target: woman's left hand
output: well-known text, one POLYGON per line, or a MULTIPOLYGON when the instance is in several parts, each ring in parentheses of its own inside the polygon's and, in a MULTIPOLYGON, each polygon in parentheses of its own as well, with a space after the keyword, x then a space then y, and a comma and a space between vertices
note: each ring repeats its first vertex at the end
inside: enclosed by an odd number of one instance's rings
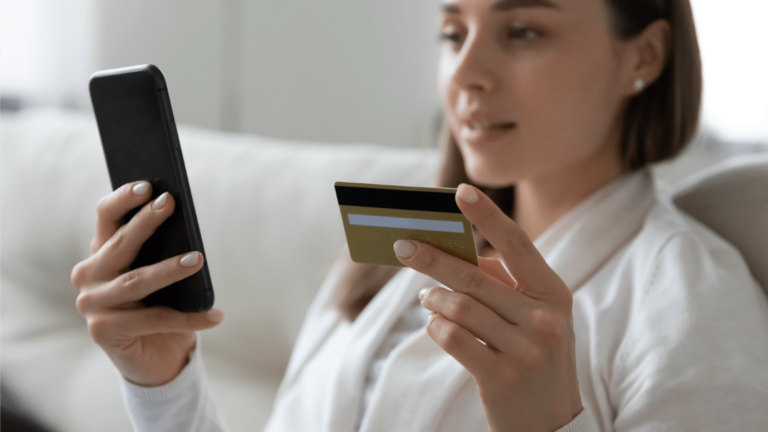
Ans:
POLYGON ((551 432, 569 423, 582 409, 575 364, 575 340, 572 321, 572 296, 567 286, 548 265, 523 230, 497 207, 486 195, 470 185, 461 185, 456 195, 460 210, 500 254, 509 272, 496 260, 479 258, 480 268, 423 243, 405 240, 398 241, 394 247, 399 260, 405 265, 431 277, 453 290, 436 287, 423 290, 420 294, 422 305, 433 312, 427 324, 427 331, 431 338, 466 368, 477 384, 491 431, 517 430, 551 432))

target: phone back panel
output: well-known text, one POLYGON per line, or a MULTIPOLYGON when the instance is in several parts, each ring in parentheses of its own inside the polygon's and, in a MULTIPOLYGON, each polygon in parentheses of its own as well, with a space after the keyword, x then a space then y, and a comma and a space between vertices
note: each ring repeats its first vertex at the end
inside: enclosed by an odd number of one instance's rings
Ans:
MULTIPOLYGON (((166 191, 173 196, 176 206, 174 212, 143 245, 130 268, 137 268, 153 264, 168 258, 194 250, 204 252, 166 86, 160 70, 150 65, 99 72, 92 76, 89 87, 92 101, 113 190, 132 181, 145 180, 152 184, 152 200, 166 191)), ((206 260, 202 269, 194 275, 160 290, 145 298, 142 302, 148 306, 167 306, 178 310, 196 312, 211 309, 213 302, 213 292, 206 260)), ((140 207, 128 213, 124 219, 126 223, 139 211, 140 207)))

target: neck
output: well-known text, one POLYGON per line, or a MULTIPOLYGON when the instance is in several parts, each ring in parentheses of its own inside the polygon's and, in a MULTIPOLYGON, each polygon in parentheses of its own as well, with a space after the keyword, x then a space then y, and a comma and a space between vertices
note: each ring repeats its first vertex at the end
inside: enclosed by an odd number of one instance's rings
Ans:
POLYGON ((524 179, 517 182, 515 186, 515 220, 533 241, 559 219, 593 193, 622 175, 624 171, 617 151, 612 151, 619 146, 605 146, 603 150, 583 161, 553 170, 535 178, 524 179))

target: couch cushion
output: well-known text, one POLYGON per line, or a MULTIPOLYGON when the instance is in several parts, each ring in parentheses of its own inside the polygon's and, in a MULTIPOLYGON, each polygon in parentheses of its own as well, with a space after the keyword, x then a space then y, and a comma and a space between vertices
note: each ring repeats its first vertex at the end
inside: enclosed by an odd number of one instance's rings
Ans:
POLYGON ((768 294, 768 225, 768 155, 749 155, 736 157, 697 173, 682 183, 673 198, 675 204, 684 211, 710 228, 736 247, 744 257, 752 273, 768 294))

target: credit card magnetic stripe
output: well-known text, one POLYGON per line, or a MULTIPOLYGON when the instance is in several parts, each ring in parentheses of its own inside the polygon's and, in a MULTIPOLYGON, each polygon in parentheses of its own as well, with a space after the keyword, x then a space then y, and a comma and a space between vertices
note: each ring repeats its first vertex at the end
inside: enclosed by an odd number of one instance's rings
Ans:
POLYGON ((341 185, 335 185, 339 205, 352 206, 381 208, 452 213, 461 213, 455 201, 453 190, 444 192, 409 190, 387 189, 368 187, 357 187, 341 185))

